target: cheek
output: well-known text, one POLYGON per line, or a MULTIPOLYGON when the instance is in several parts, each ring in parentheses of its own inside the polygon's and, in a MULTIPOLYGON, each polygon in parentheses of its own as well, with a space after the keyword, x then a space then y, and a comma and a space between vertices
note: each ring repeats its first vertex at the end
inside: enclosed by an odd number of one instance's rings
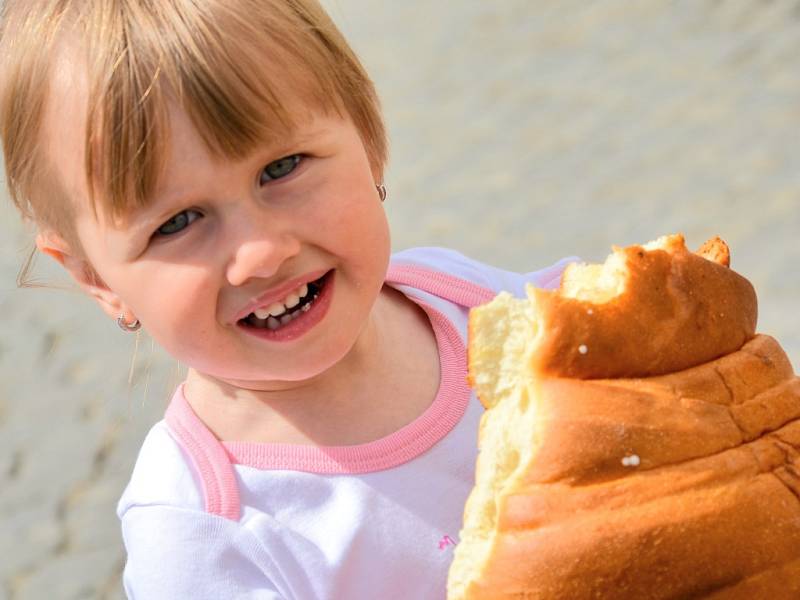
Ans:
POLYGON ((154 282, 159 285, 149 297, 141 299, 139 313, 137 313, 148 333, 168 354, 184 364, 197 368, 211 369, 213 362, 209 364, 208 350, 213 349, 225 353, 223 340, 219 334, 219 324, 216 317, 217 305, 217 291, 209 289, 203 282, 188 277, 156 278, 154 282))
POLYGON ((186 334, 188 328, 193 334, 202 335, 210 316, 214 317, 216 293, 208 274, 197 268, 151 264, 133 270, 120 284, 125 290, 123 297, 134 312, 148 328, 151 334, 158 341, 166 343, 167 339, 186 334))
POLYGON ((337 217, 330 230, 337 232, 337 241, 339 249, 370 269, 379 269, 389 262, 390 242, 388 223, 384 212, 377 197, 370 193, 369 197, 354 198, 348 203, 346 208, 337 217))
MULTIPOLYGON (((334 189, 330 190, 328 197, 335 199, 330 205, 335 206, 335 210, 326 211, 327 217, 331 226, 338 232, 344 235, 355 233, 369 237, 385 237, 388 227, 385 211, 371 178, 369 171, 365 169, 363 173, 340 179, 334 189)), ((355 244, 359 239, 351 239, 355 244)))

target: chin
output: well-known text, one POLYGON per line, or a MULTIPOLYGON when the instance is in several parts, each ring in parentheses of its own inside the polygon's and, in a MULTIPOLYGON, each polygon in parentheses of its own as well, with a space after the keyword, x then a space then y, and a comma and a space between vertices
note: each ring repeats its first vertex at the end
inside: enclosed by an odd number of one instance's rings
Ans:
POLYGON ((288 364, 275 370, 271 369, 266 370, 261 366, 256 366, 245 371, 230 369, 223 373, 216 374, 208 372, 209 375, 230 381, 250 382, 250 386, 259 382, 282 381, 302 381, 309 380, 321 375, 335 366, 347 355, 349 348, 337 353, 331 353, 331 349, 327 346, 325 356, 317 357, 308 357, 304 360, 288 364))

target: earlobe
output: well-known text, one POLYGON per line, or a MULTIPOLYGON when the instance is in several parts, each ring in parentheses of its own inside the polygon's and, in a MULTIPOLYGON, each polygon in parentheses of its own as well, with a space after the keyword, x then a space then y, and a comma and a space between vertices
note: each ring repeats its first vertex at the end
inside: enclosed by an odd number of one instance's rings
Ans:
POLYGON ((79 258, 66 256, 63 264, 84 292, 95 300, 104 312, 110 317, 116 319, 125 309, 118 295, 107 286, 86 260, 79 258))

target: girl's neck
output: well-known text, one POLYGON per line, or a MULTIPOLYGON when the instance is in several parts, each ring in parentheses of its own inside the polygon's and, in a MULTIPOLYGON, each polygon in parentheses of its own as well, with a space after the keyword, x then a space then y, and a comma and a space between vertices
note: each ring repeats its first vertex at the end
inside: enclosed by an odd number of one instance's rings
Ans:
POLYGON ((253 390, 233 385, 190 369, 184 390, 189 403, 200 418, 218 438, 224 441, 283 442, 323 445, 342 445, 372 441, 392 432, 422 412, 434 399, 438 385, 438 353, 430 322, 422 309, 397 290, 384 286, 367 323, 348 354, 328 370, 307 381, 276 382, 267 389, 253 390), (413 390, 407 386, 409 370, 416 375, 413 390), (403 353, 402 349, 411 349, 413 353, 403 353))

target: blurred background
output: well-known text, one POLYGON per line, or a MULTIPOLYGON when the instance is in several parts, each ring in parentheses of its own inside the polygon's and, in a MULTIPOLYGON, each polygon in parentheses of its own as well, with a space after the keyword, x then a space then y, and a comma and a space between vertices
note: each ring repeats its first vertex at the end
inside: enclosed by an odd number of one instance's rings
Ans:
MULTIPOLYGON (((381 95, 392 141, 392 156, 386 180, 394 250, 419 245, 445 245, 482 261, 516 271, 537 269, 569 254, 601 262, 614 244, 642 243, 670 232, 683 232, 692 248, 718 234, 732 247, 732 266, 754 283, 760 302, 759 330, 777 336, 797 368, 800 363, 800 243, 800 74, 800 0, 500 0, 374 2, 365 0, 328 0, 325 4, 371 72, 381 95)), ((149 337, 125 335, 89 301, 71 289, 69 282, 44 258, 32 273, 47 289, 16 289, 15 278, 33 239, 3 196, 0 213, 0 600, 122 598, 120 575, 124 557, 115 509, 146 431, 162 415, 167 398, 182 376, 181 367, 154 347, 149 337)))

